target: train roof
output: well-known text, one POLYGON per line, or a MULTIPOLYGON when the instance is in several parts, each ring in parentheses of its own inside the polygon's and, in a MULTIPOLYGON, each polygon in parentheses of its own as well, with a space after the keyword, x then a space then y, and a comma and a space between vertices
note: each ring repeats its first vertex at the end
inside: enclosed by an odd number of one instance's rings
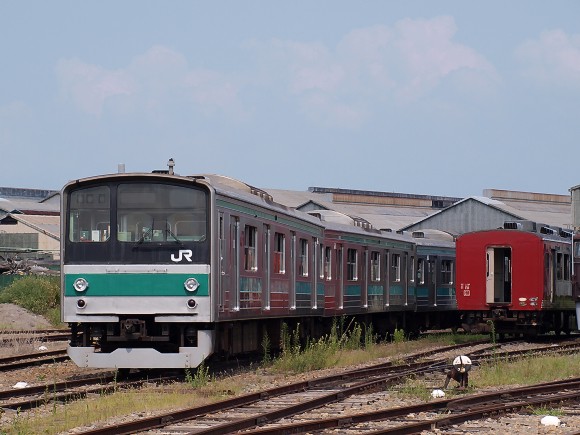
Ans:
POLYGON ((564 230, 560 228, 554 228, 547 226, 541 226, 536 230, 531 230, 519 227, 513 228, 501 228, 471 232, 460 235, 456 240, 461 241, 462 239, 494 234, 505 234, 503 235, 517 234, 519 237, 526 236, 533 238, 558 242, 571 243, 574 233, 568 230, 564 230))

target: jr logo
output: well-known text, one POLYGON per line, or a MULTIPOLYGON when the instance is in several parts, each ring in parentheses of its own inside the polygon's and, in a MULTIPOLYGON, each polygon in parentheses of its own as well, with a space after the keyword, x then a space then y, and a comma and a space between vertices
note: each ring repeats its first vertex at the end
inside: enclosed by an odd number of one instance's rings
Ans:
POLYGON ((179 250, 178 257, 176 257, 174 253, 171 256, 171 260, 174 262, 181 262, 184 257, 188 262, 192 262, 192 254, 193 254, 191 250, 179 250))

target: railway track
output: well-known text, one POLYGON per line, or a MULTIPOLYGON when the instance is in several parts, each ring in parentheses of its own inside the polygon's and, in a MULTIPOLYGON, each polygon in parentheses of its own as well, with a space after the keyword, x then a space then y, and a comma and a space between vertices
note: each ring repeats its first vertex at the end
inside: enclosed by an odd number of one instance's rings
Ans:
POLYGON ((109 394, 120 389, 141 387, 145 382, 149 383, 153 382, 162 383, 176 380, 177 376, 163 376, 151 379, 147 374, 135 374, 124 380, 118 380, 116 374, 112 372, 108 372, 80 379, 46 384, 18 389, 12 389, 0 391, 0 409, 25 410, 31 409, 54 402, 61 402, 66 403, 83 398, 90 394, 109 394))
POLYGON ((0 334, 0 345, 8 345, 15 342, 32 341, 47 342, 62 341, 69 340, 71 336, 70 331, 59 329, 46 329, 42 330, 28 330, 4 332, 0 334))
POLYGON ((37 352, 26 354, 22 354, 10 357, 0 358, 0 372, 5 371, 19 369, 37 365, 54 363, 69 360, 66 350, 54 350, 56 351, 37 352))
MULTIPOLYGON (((305 424, 305 431, 311 431, 313 423, 327 427, 347 427, 357 424, 370 425, 363 415, 355 417, 333 411, 328 422, 321 415, 321 408, 333 403, 340 407, 347 401, 372 401, 388 387, 404 381, 409 377, 443 372, 448 367, 449 357, 436 357, 444 353, 461 349, 461 353, 469 355, 475 365, 498 358, 506 359, 517 358, 530 353, 566 353, 577 352, 580 344, 576 343, 538 347, 533 350, 502 351, 497 344, 479 342, 444 347, 414 354, 406 358, 402 364, 385 363, 324 377, 237 397, 213 404, 162 414, 158 416, 96 429, 78 433, 93 434, 120 434, 153 431, 163 427, 163 434, 191 432, 206 434, 217 434, 248 430, 259 433, 301 433, 297 425, 305 424), (478 350, 466 350, 467 346, 478 346, 478 350), (428 358, 432 359, 419 362, 411 362, 428 358), (309 412, 314 415, 308 418, 309 412)), ((9 393, 0 392, 0 407, 15 409, 28 409, 54 401, 65 402, 83 397, 91 393, 106 394, 123 387, 111 379, 112 374, 107 378, 99 377, 92 380, 71 381, 35 387, 32 389, 9 393)), ((406 413, 431 413, 434 420, 438 411, 428 408, 433 402, 406 413)), ((395 418, 392 410, 386 409, 367 414, 369 419, 378 419, 382 411, 390 419, 395 418)), ((130 386, 138 386, 142 381, 136 380, 130 386)), ((446 404, 457 399, 437 401, 446 404)), ((405 417, 400 417, 399 424, 405 424, 405 417)), ((384 430, 384 423, 376 429, 384 430)), ((458 407, 453 412, 460 412, 458 407)))
POLYGON ((292 434, 341 428, 357 433, 363 431, 368 434, 412 434, 427 430, 438 429, 465 422, 517 411, 523 409, 580 400, 580 378, 546 383, 521 388, 507 389, 497 392, 474 395, 461 398, 443 399, 428 403, 380 410, 371 412, 352 414, 335 418, 320 419, 289 424, 274 424, 261 429, 254 429, 251 433, 260 435, 273 434, 292 434), (423 415, 432 417, 423 420, 417 417, 423 415))
MULTIPOLYGON (((213 404, 181 410, 176 412, 162 414, 158 416, 92 430, 80 433, 96 435, 111 434, 127 434, 160 428, 164 428, 164 433, 171 433, 171 425, 179 422, 188 421, 187 425, 196 424, 196 433, 225 433, 252 428, 263 423, 321 407, 326 404, 342 400, 352 395, 383 388, 405 380, 408 376, 417 375, 423 372, 441 372, 447 365, 447 357, 418 363, 412 363, 408 361, 429 357, 438 353, 461 349, 475 345, 483 345, 481 342, 449 346, 414 354, 406 358, 405 363, 397 365, 389 362, 319 378, 270 389, 233 398, 213 404), (221 412, 234 413, 238 416, 233 423, 220 424, 214 420, 221 412), (277 397, 283 405, 273 405, 280 410, 261 412, 257 411, 258 403, 271 403, 277 397), (239 419, 239 414, 253 413, 252 417, 239 419), (307 401, 303 400, 305 392, 314 397, 307 401), (202 416, 209 416, 213 423, 201 419, 202 416)), ((496 344, 487 344, 481 349, 469 353, 473 355, 496 348, 496 344)))
MULTIPOLYGON (((455 399, 448 399, 405 408, 386 409, 353 417, 335 412, 336 416, 326 420, 320 418, 320 408, 333 403, 343 403, 346 399, 356 396, 356 400, 376 400, 376 395, 387 387, 404 381, 409 377, 443 372, 447 366, 448 357, 413 363, 409 362, 435 354, 465 348, 465 345, 438 349, 409 357, 404 364, 397 365, 386 363, 271 389, 234 398, 213 404, 163 414, 158 416, 96 429, 80 433, 93 435, 138 433, 162 429, 163 434, 179 433, 212 434, 232 433, 250 430, 254 433, 300 433, 357 424, 365 424, 378 419, 390 419, 416 413, 436 413, 442 410, 450 411, 446 407, 455 399), (288 424, 288 420, 298 418, 315 409, 311 419, 304 422, 288 424), (263 426, 273 424, 270 428, 263 426)), ((488 345, 475 351, 465 352, 476 364, 496 358, 516 358, 531 351, 504 352, 495 350, 496 345, 488 345)), ((533 353, 578 352, 580 344, 574 343, 560 346, 551 345, 535 349, 533 353)), ((473 413, 466 416, 456 418, 475 418, 479 415, 488 415, 501 409, 513 409, 524 406, 515 402, 510 405, 503 404, 488 410, 478 409, 478 415, 471 409, 462 413, 473 413)), ((552 383, 559 392, 550 398, 544 397, 537 403, 549 403, 561 396, 563 382, 552 383)), ((407 429, 398 428, 389 433, 415 433, 418 426, 407 429)), ((580 395, 580 379, 578 379, 578 391, 569 391, 571 401, 580 395)), ((443 418, 434 424, 443 426, 448 421, 443 418)), ((480 401, 491 402, 490 395, 480 401)), ((432 424, 423 422, 412 422, 416 424, 432 424)))

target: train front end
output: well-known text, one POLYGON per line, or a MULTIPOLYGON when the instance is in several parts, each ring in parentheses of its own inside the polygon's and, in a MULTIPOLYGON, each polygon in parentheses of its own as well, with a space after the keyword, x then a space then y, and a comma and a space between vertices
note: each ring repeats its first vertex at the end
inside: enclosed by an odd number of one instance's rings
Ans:
POLYGON ((213 352, 211 269, 211 188, 195 179, 164 174, 116 174, 78 180, 67 184, 62 191, 61 253, 62 269, 62 320, 70 325, 72 333, 68 354, 77 365, 84 367, 111 368, 165 368, 196 367, 213 352))

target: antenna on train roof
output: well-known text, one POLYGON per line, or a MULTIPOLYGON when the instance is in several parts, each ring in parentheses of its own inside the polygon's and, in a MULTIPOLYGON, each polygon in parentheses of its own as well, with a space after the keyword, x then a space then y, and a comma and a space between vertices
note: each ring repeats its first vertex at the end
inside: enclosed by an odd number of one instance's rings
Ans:
POLYGON ((173 159, 174 158, 170 158, 167 164, 169 171, 168 170, 169 175, 174 175, 174 169, 175 163, 173 159))

